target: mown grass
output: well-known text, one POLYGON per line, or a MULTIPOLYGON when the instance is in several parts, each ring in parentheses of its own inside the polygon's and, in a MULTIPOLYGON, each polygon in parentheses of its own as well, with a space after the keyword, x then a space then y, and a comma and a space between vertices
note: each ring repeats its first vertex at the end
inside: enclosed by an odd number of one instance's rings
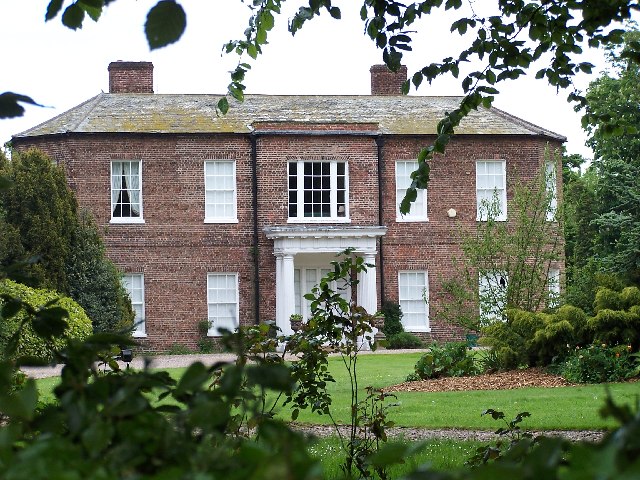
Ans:
MULTIPOLYGON (((393 466, 388 471, 390 478, 398 478, 416 469, 417 466, 428 464, 434 469, 443 471, 462 467, 465 461, 470 458, 483 443, 476 441, 460 441, 445 439, 433 439, 425 442, 423 447, 418 453, 405 459, 405 463, 393 466)), ((340 466, 344 463, 345 455, 340 446, 338 437, 329 437, 320 439, 312 443, 309 447, 310 454, 321 461, 324 472, 324 478, 342 478, 340 466)))
MULTIPOLYGON (((425 393, 417 392, 401 392, 397 394, 398 407, 394 407, 389 413, 389 418, 400 426, 431 428, 463 428, 493 430, 499 426, 490 418, 480 413, 489 408, 503 411, 509 419, 519 412, 528 411, 532 415, 522 423, 525 429, 547 430, 601 429, 614 426, 614 422, 602 419, 598 412, 608 389, 617 401, 623 403, 633 403, 640 392, 640 383, 617 383, 606 385, 586 385, 574 387, 546 388, 530 388, 506 390, 425 393)), ((363 355, 359 358, 358 369, 359 385, 363 399, 365 386, 383 387, 401 383, 412 370, 421 353, 385 355, 363 355)), ((350 395, 351 389, 347 373, 339 357, 332 357, 329 361, 331 371, 336 381, 328 387, 333 400, 333 416, 340 423, 348 423, 350 410, 350 395)), ((37 381, 43 402, 53 401, 52 390, 58 379, 52 378, 37 381)), ((330 418, 302 410, 297 421, 303 423, 330 423, 330 418)), ((170 374, 177 379, 185 369, 170 369, 170 374)), ((290 419, 289 409, 281 409, 280 416, 285 419, 290 419)))

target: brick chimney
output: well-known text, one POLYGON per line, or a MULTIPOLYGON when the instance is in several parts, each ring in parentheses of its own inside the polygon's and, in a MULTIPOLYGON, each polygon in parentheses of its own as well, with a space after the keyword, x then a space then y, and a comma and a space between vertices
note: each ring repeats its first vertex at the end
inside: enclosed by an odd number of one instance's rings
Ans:
POLYGON ((407 67, 402 65, 397 72, 392 72, 386 65, 383 64, 379 65, 374 65, 370 68, 371 78, 371 95, 402 95, 402 85, 407 79, 407 67))
POLYGON ((117 61, 110 63, 108 67, 109 75, 109 93, 154 93, 153 88, 153 64, 150 62, 133 62, 117 61))

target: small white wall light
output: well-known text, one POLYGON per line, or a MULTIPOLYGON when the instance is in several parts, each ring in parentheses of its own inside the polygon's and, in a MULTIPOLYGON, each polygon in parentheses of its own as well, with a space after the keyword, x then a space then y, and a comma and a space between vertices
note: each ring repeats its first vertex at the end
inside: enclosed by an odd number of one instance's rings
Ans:
POLYGON ((448 217, 451 218, 455 218, 457 214, 456 210, 454 208, 450 208, 447 212, 448 217))

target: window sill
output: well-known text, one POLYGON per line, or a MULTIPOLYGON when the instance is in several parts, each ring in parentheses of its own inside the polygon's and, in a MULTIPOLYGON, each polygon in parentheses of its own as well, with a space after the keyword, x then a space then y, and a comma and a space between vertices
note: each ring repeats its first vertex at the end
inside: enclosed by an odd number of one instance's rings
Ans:
POLYGON ((111 218, 110 222, 108 223, 113 224, 145 224, 145 220, 142 218, 111 218))
POLYGON ((404 326, 405 331, 406 331, 410 333, 429 333, 431 332, 431 328, 426 326, 416 326, 412 327, 404 326))
POLYGON ((239 223, 238 219, 236 218, 232 219, 230 218, 226 219, 222 218, 221 219, 213 218, 205 218, 204 221, 205 224, 235 224, 239 223))
POLYGON ((133 332, 132 335, 133 338, 147 338, 147 334, 143 332, 133 332))
POLYGON ((396 217, 396 222, 399 223, 410 223, 423 222, 427 222, 429 221, 428 217, 420 217, 412 218, 400 217, 396 217))
POLYGON ((288 218, 287 223, 299 224, 312 223, 351 223, 350 218, 340 217, 304 217, 300 218, 288 218))

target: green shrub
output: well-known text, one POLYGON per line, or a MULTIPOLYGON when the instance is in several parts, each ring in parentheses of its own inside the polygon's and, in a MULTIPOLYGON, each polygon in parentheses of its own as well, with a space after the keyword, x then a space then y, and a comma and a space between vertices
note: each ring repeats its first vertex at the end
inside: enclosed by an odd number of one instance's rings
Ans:
POLYGON ((623 310, 623 303, 618 292, 605 287, 598 288, 594 302, 594 311, 597 313, 602 310, 608 309, 609 310, 623 310))
POLYGON ((195 352, 192 350, 187 346, 182 344, 177 343, 173 343, 167 351, 166 354, 169 355, 185 355, 192 354, 195 352))
POLYGON ((216 343, 213 339, 209 338, 202 338, 197 341, 198 348, 198 352, 203 354, 207 354, 216 353, 219 349, 216 343))
POLYGON ((501 370, 507 370, 516 368, 522 365, 533 365, 537 363, 537 342, 535 338, 536 331, 544 327, 544 322, 539 315, 521 310, 509 309, 506 312, 506 322, 496 322, 482 329, 483 339, 483 344, 491 347, 495 350, 501 370))
POLYGON ((382 312, 384 316, 384 322, 383 331, 387 338, 405 331, 401 322, 403 314, 400 305, 397 303, 389 301, 385 301, 382 306, 382 312))
POLYGON ((596 383, 620 381, 632 377, 635 369, 630 346, 625 345, 613 347, 608 347, 603 344, 596 344, 583 349, 575 349, 561 367, 560 372, 565 379, 574 383, 596 383))
MULTIPOLYGON (((73 339, 83 340, 93 332, 91 322, 80 305, 68 297, 60 297, 57 292, 39 289, 34 289, 10 280, 2 280, 0 284, 0 294, 7 294, 20 299, 35 309, 41 307, 50 302, 65 309, 68 313, 67 326, 64 336, 56 338, 49 342, 36 335, 28 321, 21 332, 14 358, 25 356, 47 361, 52 358, 54 351, 64 348, 68 340, 73 339)), ((0 348, 2 352, 6 352, 6 345, 9 338, 18 331, 20 324, 27 319, 27 313, 22 309, 18 314, 10 318, 5 318, 0 325, 0 348)))
POLYGON ((81 305, 92 321, 94 332, 106 332, 119 333, 130 332, 133 328, 135 314, 132 308, 127 292, 121 282, 121 274, 116 267, 106 256, 106 250, 98 229, 90 214, 82 212, 79 217, 78 226, 72 241, 72 248, 66 262, 66 271, 69 288, 69 295, 81 305))
POLYGON ((635 286, 624 288, 620 294, 620 298, 622 302, 623 306, 625 310, 629 310, 635 306, 640 306, 640 289, 635 286))
POLYGON ((564 305, 553 314, 528 312, 521 310, 513 309, 507 310, 507 321, 503 323, 496 323, 483 329, 483 344, 493 347, 496 362, 502 370, 514 369, 523 365, 532 366, 545 366, 566 356, 569 348, 590 343, 593 337, 589 333, 588 323, 586 315, 580 308, 564 305))
POLYGON ((392 349, 413 349, 422 348, 424 345, 420 338, 408 332, 401 332, 387 337, 387 348, 392 349))
POLYGON ((454 376, 456 377, 474 375, 478 373, 478 369, 475 364, 472 356, 468 355, 468 350, 465 342, 450 342, 443 345, 434 343, 429 347, 430 351, 426 353, 419 359, 414 368, 416 374, 422 379, 427 379, 454 376))
POLYGON ((593 332, 594 342, 598 343, 613 344, 624 344, 631 345, 634 349, 638 348, 640 341, 640 317, 635 310, 626 312, 628 311, 604 309, 599 311, 596 315, 588 320, 588 325, 593 332))

